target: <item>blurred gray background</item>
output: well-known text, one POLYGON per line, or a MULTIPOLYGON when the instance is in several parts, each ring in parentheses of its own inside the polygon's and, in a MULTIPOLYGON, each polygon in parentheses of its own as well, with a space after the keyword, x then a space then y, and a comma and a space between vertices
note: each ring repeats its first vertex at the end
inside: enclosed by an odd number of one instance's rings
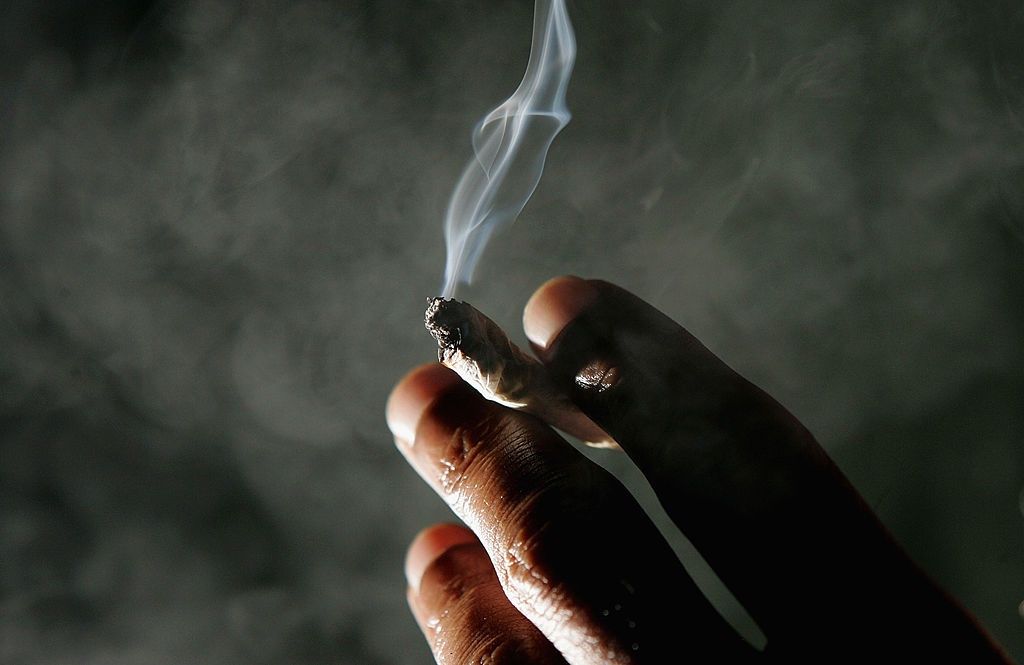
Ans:
MULTIPOLYGON (((5 663, 427 663, 430 657, 405 607, 401 560, 416 530, 450 514, 395 453, 383 419, 383 404, 394 380, 435 353, 421 322, 424 300, 439 288, 444 260, 440 218, 469 151, 471 125, 516 88, 528 58, 533 0, 38 2, 7 0, 0 9, 0 658, 5 663)), ((493 241, 473 287, 460 292, 519 336, 520 309, 536 285, 552 275, 573 273, 616 280, 665 310, 804 419, 918 561, 977 614, 1019 658, 1024 656, 1024 526, 1020 506, 1024 470, 1024 4, 1005 1, 574 1, 569 3, 581 50, 568 99, 575 119, 555 143, 544 179, 520 221, 493 241)), ((637 476, 620 457, 600 457, 634 485, 637 476)))

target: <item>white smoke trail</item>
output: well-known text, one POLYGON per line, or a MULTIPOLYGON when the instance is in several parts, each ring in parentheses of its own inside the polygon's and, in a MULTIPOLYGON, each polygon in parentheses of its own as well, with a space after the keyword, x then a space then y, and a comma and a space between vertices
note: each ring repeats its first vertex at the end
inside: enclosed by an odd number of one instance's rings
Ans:
POLYGON ((539 184, 548 149, 555 137, 568 123, 571 117, 565 102, 565 95, 575 61, 576 43, 564 0, 537 0, 531 54, 524 79, 513 95, 481 120, 474 129, 473 138, 474 157, 467 165, 454 191, 446 213, 445 230, 447 257, 443 295, 450 299, 460 283, 469 283, 485 246, 496 229, 515 220, 539 184))

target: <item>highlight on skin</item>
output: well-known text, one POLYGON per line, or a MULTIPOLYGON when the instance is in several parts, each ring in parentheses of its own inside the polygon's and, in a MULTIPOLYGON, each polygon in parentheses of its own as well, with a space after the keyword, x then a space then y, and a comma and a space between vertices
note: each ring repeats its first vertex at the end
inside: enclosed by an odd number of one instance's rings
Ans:
POLYGON ((564 0, 537 0, 532 48, 526 74, 515 93, 481 120, 474 129, 472 140, 475 155, 466 166, 449 202, 444 225, 447 255, 443 292, 445 298, 453 297, 459 284, 469 283, 488 240, 497 229, 516 220, 539 183, 548 151, 555 137, 568 123, 571 117, 564 99, 575 61, 576 43, 564 0))

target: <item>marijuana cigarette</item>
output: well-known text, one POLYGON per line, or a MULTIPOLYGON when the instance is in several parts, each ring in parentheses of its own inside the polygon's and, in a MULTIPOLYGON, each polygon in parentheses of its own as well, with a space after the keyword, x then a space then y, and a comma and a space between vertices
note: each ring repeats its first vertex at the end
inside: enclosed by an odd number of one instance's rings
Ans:
POLYGON ((497 324, 468 303, 439 297, 430 299, 425 316, 425 326, 438 343, 438 359, 486 398, 514 409, 520 409, 539 417, 553 427, 574 436, 595 447, 617 448, 615 441, 576 407, 566 395, 555 387, 542 364, 513 343, 497 324))

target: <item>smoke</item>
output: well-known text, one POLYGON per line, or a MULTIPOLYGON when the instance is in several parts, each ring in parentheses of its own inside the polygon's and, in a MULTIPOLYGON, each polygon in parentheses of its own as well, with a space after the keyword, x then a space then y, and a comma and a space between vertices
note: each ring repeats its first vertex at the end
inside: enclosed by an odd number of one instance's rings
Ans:
POLYGON ((474 157, 466 167, 455 189, 445 217, 444 227, 447 251, 443 297, 452 298, 459 283, 469 283, 490 237, 504 225, 512 222, 519 215, 539 183, 549 148, 556 135, 568 124, 571 116, 564 100, 576 56, 576 43, 564 0, 537 0, 532 50, 524 79, 514 94, 480 121, 473 132, 474 157))
MULTIPOLYGON (((436 228, 465 162, 465 134, 527 67, 534 3, 518 0, 470 3, 417 0, 107 3, 0 2, 0 524, 0 661, 16 663, 428 663, 430 658, 405 608, 401 563, 405 545, 421 526, 452 517, 394 451, 382 416, 393 380, 436 352, 420 321, 446 252, 436 228)), ((1024 132, 1024 26, 1018 3, 910 0, 868 7, 859 2, 643 2, 570 4, 579 51, 568 98, 574 125, 552 145, 543 180, 510 234, 488 251, 465 295, 513 332, 530 291, 546 278, 565 272, 612 279, 652 300, 804 419, 913 554, 1021 657, 1018 580, 1024 578, 1024 540, 1017 503, 1024 480, 1024 242, 1024 132)))

